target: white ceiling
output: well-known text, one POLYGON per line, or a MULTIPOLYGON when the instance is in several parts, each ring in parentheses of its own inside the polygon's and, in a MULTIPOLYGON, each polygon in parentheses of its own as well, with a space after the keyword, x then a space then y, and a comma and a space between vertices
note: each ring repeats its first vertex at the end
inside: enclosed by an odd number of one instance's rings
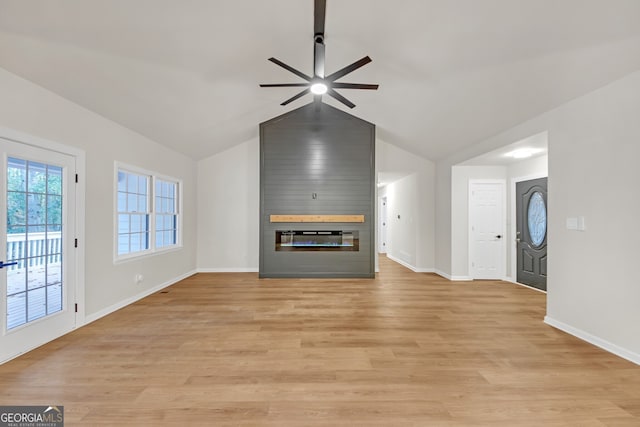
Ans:
MULTIPOLYGON (((349 112, 376 124, 380 138, 435 161, 639 69, 640 65, 640 0, 328 0, 326 32, 327 74, 369 54, 374 62, 341 79, 348 82, 381 84, 379 91, 340 91, 358 106, 349 112)), ((267 61, 271 55, 310 75, 312 71, 313 0, 52 0, 46 1, 0 0, 0 66, 95 112, 198 160, 257 136, 259 123, 311 101, 310 95, 282 108, 279 103, 298 92, 296 88, 258 88, 259 83, 299 82, 297 77, 267 61)), ((325 101, 344 110, 349 110, 325 96, 325 101)))

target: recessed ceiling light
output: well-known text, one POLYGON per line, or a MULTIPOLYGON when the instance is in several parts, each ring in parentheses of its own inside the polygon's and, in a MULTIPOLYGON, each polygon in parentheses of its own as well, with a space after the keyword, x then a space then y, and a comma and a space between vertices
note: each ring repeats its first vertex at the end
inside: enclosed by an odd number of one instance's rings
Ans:
POLYGON ((310 89, 313 94, 317 95, 321 95, 326 93, 328 89, 326 85, 323 83, 316 83, 312 85, 311 85, 310 89))
POLYGON ((511 157, 517 159, 521 159, 530 157, 543 151, 545 151, 543 149, 527 148, 520 148, 505 154, 505 157, 511 157))

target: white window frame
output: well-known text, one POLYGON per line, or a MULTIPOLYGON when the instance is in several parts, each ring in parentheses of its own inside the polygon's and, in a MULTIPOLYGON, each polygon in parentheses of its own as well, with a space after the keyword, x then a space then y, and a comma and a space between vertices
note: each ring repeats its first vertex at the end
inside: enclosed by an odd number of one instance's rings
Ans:
MULTIPOLYGON (((181 193, 179 180, 154 174, 152 181, 153 187, 153 203, 152 205, 154 221, 154 227, 152 231, 154 234, 153 247, 158 251, 174 248, 178 245, 180 232, 179 231, 180 225, 179 221, 180 215, 180 198, 181 193), (157 223, 158 215, 168 215, 175 216, 175 243, 168 245, 164 245, 161 247, 157 247, 157 223), (156 206, 159 196, 155 192, 157 188, 158 180, 168 184, 174 185, 175 189, 173 197, 174 207, 174 211, 170 213, 163 212, 156 206)), ((165 232, 168 230, 164 229, 161 231, 165 232)), ((164 198, 161 195, 160 198, 164 198)))
MULTIPOLYGON (((129 168, 120 167, 117 172, 116 179, 115 195, 116 199, 114 207, 115 207, 116 222, 117 226, 116 231, 116 246, 115 250, 118 257, 124 258, 138 254, 147 252, 150 247, 150 230, 149 230, 152 213, 151 196, 152 175, 138 171, 134 171, 129 168), (128 234, 130 239, 136 234, 140 237, 144 236, 145 249, 131 251, 131 239, 129 241, 128 252, 121 254, 119 252, 120 245, 119 241, 120 233, 120 216, 124 214, 128 217, 130 226, 134 218, 138 218, 136 222, 144 226, 139 228, 142 233, 137 232, 133 233, 130 228, 128 234), (129 201, 131 194, 138 203, 140 209, 139 198, 144 195, 145 201, 145 206, 144 210, 136 210, 134 201, 134 210, 119 211, 119 205, 120 185, 119 177, 121 173, 133 178, 135 188, 133 192, 129 191, 128 184, 125 193, 129 201), (146 187, 143 194, 138 186, 139 178, 145 179, 146 187)), ((129 203, 127 200, 127 207, 129 203)))
POLYGON ((179 250, 183 247, 182 238, 182 187, 183 183, 180 179, 166 175, 161 174, 128 164, 121 162, 115 162, 114 167, 113 207, 114 217, 113 250, 114 263, 119 263, 163 253, 179 250), (118 254, 118 234, 119 229, 118 206, 118 174, 120 171, 130 173, 149 176, 148 203, 149 220, 148 224, 149 240, 149 248, 145 250, 124 254, 118 254), (156 248, 156 206, 155 189, 157 180, 160 180, 176 184, 176 244, 156 248))

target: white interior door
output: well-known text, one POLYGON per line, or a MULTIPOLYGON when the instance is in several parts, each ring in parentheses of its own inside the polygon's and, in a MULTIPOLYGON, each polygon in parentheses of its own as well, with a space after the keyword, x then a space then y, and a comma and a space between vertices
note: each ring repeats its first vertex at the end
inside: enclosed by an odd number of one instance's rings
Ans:
POLYGON ((472 279, 504 279, 506 270, 506 260, 505 235, 506 231, 505 212, 505 199, 506 183, 502 181, 470 181, 469 188, 469 269, 472 279))
POLYGON ((0 138, 0 157, 2 161, 2 170, 0 174, 0 194, 3 200, 0 211, 0 339, 0 362, 5 361, 62 335, 75 327, 75 306, 76 298, 74 242, 75 216, 75 157, 0 138))

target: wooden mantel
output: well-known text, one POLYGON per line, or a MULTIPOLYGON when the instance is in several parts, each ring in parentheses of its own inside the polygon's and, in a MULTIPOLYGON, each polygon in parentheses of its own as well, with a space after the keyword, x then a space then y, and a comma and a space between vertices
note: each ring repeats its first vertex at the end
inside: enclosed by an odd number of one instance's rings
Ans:
POLYGON ((270 215, 270 222, 275 223, 365 223, 365 215, 270 215))

